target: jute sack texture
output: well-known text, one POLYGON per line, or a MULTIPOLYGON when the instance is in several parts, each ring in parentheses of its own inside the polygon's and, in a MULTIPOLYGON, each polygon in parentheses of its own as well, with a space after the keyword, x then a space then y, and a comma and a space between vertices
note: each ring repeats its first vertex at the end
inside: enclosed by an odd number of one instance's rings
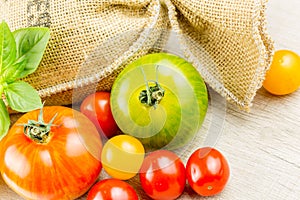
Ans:
POLYGON ((192 63, 199 71, 207 83, 220 94, 243 109, 249 109, 256 92, 260 88, 271 61, 274 49, 272 41, 266 31, 265 12, 267 1, 263 0, 109 0, 88 0, 84 1, 72 0, 0 0, 0 17, 7 22, 12 30, 24 27, 35 26, 45 26, 51 29, 51 37, 42 61, 37 71, 24 79, 39 91, 40 95, 47 105, 66 105, 81 101, 88 94, 97 90, 110 90, 114 80, 126 64, 143 55, 163 50, 170 33, 176 36, 180 45, 178 46, 183 52, 182 56, 192 63))

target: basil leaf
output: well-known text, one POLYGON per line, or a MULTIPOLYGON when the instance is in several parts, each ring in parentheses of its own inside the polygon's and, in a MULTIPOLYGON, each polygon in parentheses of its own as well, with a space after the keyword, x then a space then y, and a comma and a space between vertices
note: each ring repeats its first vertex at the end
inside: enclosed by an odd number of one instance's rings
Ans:
POLYGON ((15 78, 22 78, 32 73, 36 70, 39 65, 42 58, 49 39, 50 37, 50 32, 48 28, 31 27, 27 28, 19 29, 13 32, 15 38, 17 49, 16 61, 14 65, 22 64, 26 64, 21 68, 25 68, 15 75, 15 78))
POLYGON ((9 114, 7 110, 6 106, 2 99, 0 99, 0 142, 1 140, 7 133, 9 129, 10 123, 10 119, 9 114))
POLYGON ((7 84, 11 83, 15 81, 19 78, 19 76, 24 70, 26 63, 26 61, 23 61, 23 62, 12 64, 14 65, 10 65, 10 67, 5 70, 2 75, 3 81, 4 79, 7 84))
POLYGON ((16 55, 16 46, 15 39, 9 28, 7 24, 3 21, 0 25, 0 75, 2 75, 3 71, 4 71, 15 61, 16 55))
POLYGON ((9 105, 13 110, 20 112, 28 112, 42 107, 42 103, 40 97, 35 89, 29 84, 25 82, 21 81, 17 81, 10 84, 5 88, 4 92, 9 105))

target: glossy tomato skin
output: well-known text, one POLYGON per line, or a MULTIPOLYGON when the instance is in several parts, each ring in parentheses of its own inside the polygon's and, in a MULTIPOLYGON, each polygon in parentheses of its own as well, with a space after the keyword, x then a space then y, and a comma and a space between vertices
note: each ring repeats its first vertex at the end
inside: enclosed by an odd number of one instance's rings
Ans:
POLYGON ((119 133, 119 129, 112 115, 110 104, 110 92, 107 92, 102 91, 91 94, 85 98, 81 104, 80 109, 80 111, 84 114, 95 124, 97 128, 105 137, 110 138, 118 134, 119 133))
POLYGON ((98 182, 92 187, 88 193, 87 200, 138 200, 138 196, 136 192, 133 187, 126 182, 118 179, 114 179, 110 178, 111 179, 105 179, 98 182))
POLYGON ((217 150, 213 148, 209 147, 204 147, 197 150, 190 156, 186 165, 186 174, 188 182, 191 187, 194 191, 200 195, 205 196, 211 196, 215 195, 219 193, 223 190, 227 183, 230 175, 230 171, 229 166, 227 161, 221 153, 217 150))
POLYGON ((3 179, 11 189, 26 199, 39 199, 37 200, 50 199, 56 200, 59 199, 75 199, 87 192, 97 179, 101 171, 102 167, 100 160, 102 146, 102 142, 99 134, 92 122, 81 113, 70 108, 58 106, 43 107, 43 119, 46 124, 57 114, 50 131, 50 139, 45 143, 38 143, 24 134, 24 124, 28 124, 28 120, 38 120, 39 110, 32 111, 25 114, 19 118, 9 131, 8 135, 1 141, 2 149, 0 154, 2 162, 0 167, 3 179))
POLYGON ((296 53, 289 50, 279 50, 275 52, 272 63, 269 70, 266 74, 266 75, 265 79, 263 83, 263 87, 269 92, 275 95, 284 95, 289 94, 294 92, 299 88, 300 84, 300 57, 296 53))
POLYGON ((144 159, 145 151, 143 146, 141 142, 137 139, 129 135, 118 135, 109 139, 104 145, 101 157, 101 161, 104 169, 111 177, 122 180, 127 180, 133 177, 138 173, 144 159))
POLYGON ((113 115, 119 127, 123 133, 131 135, 139 139, 143 144, 147 152, 163 148, 170 150, 179 148, 187 144, 198 132, 204 120, 208 105, 208 97, 206 85, 199 73, 193 65, 180 57, 166 53, 154 53, 142 57, 134 61, 124 68, 124 69, 118 76, 113 85, 111 92, 111 107, 113 115), (156 88, 156 82, 164 90, 164 94, 160 101, 155 106, 143 103, 142 99, 143 93, 148 88, 156 88))
POLYGON ((174 153, 170 151, 166 150, 158 150, 148 154, 144 160, 143 164, 140 170, 139 176, 141 185, 143 189, 147 195, 154 199, 166 200, 170 200, 178 198, 183 192, 186 184, 185 167, 183 163, 179 157, 174 153))

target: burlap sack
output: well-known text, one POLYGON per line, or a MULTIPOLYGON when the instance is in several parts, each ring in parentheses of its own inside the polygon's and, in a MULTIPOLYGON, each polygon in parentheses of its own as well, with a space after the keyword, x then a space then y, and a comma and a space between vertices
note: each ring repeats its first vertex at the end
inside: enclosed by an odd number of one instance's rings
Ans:
POLYGON ((163 50, 168 37, 169 29, 179 40, 181 49, 185 58, 194 64, 209 85, 222 95, 243 109, 249 108, 258 88, 262 85, 263 78, 271 60, 273 49, 272 41, 265 31, 265 14, 266 0, 216 0, 212 1, 204 0, 88 0, 84 1, 72 0, 0 0, 0 18, 5 20, 13 30, 23 27, 34 26, 46 26, 51 28, 51 38, 40 66, 36 72, 24 79, 37 89, 40 95, 48 105, 64 105, 79 102, 88 94, 96 90, 109 90, 116 76, 126 64, 134 59, 150 52, 163 50))

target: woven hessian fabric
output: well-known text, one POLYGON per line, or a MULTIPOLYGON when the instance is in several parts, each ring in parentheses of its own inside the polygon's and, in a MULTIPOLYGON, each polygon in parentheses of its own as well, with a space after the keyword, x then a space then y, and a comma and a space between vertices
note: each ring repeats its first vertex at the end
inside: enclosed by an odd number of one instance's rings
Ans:
POLYGON ((161 51, 164 47, 170 32, 176 35, 180 44, 179 48, 183 51, 182 56, 192 63, 199 71, 207 83, 216 91, 242 109, 248 110, 250 107, 257 90, 261 87, 265 74, 270 64, 274 50, 272 41, 266 32, 265 17, 266 1, 262 0, 134 0, 89 0, 85 1, 69 0, 0 0, 0 17, 7 22, 12 30, 30 26, 45 26, 51 29, 51 37, 42 61, 37 71, 24 79, 39 91, 40 95, 47 105, 69 105, 75 102, 79 102, 85 97, 96 90, 110 90, 114 80, 123 67, 133 60, 148 53, 161 51))

